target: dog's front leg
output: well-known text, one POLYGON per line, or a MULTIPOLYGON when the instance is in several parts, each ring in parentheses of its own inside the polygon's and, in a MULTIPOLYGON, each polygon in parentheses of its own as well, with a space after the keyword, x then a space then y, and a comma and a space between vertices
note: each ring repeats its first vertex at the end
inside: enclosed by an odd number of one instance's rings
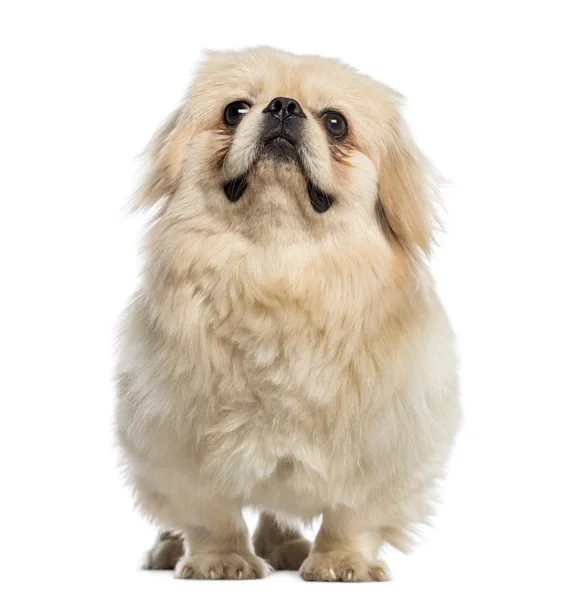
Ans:
POLYGON ((175 577, 183 579, 253 579, 265 577, 271 569, 262 559, 256 556, 251 549, 248 529, 242 515, 241 508, 221 502, 214 502, 204 506, 202 512, 197 513, 195 523, 182 527, 185 543, 185 554, 178 562, 175 569, 175 577))
POLYGON ((378 532, 368 527, 362 516, 346 508, 333 508, 323 512, 323 518, 322 525, 314 543, 311 553, 301 566, 300 573, 305 580, 314 581, 339 581, 350 582, 373 581, 385 581, 389 579, 386 567, 377 557, 383 541, 378 532))

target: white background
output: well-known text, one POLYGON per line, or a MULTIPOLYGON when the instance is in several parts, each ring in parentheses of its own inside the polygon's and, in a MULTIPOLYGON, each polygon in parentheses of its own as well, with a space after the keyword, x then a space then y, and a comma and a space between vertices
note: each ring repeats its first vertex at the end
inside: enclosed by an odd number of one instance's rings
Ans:
POLYGON ((208 595, 283 597, 491 598, 576 597, 577 527, 577 338, 578 119, 576 18, 570 2, 319 2, 309 1, 101 2, 5 2, 0 17, 0 170, 1 174, 0 243, 1 278, 0 485, 0 597, 13 598, 56 596, 60 598, 199 598, 208 595), (259 43, 339 57, 400 90, 407 98, 407 116, 418 143, 449 182, 444 192, 446 228, 433 267, 441 295, 459 335, 465 421, 451 464, 438 520, 413 555, 389 557, 396 580, 389 584, 306 584, 294 574, 276 574, 263 582, 178 582, 169 575, 138 572, 138 559, 154 537, 154 529, 133 511, 130 495, 120 482, 111 435, 113 340, 117 317, 138 278, 137 242, 142 221, 123 212, 139 172, 136 158, 161 120, 177 105, 202 48, 236 48, 259 43))

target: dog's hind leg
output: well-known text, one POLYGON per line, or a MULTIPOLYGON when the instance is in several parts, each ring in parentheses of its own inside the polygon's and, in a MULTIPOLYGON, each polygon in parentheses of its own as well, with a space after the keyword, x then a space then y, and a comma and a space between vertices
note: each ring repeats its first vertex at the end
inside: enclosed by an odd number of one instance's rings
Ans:
POLYGON ((158 536, 152 548, 147 552, 143 566, 144 569, 158 570, 173 570, 179 560, 184 554, 184 539, 181 533, 173 531, 161 531, 158 536))
POLYGON ((298 570, 310 552, 311 544, 302 534, 297 527, 268 512, 261 512, 259 522, 253 538, 253 542, 256 554, 264 559, 276 570, 298 570))

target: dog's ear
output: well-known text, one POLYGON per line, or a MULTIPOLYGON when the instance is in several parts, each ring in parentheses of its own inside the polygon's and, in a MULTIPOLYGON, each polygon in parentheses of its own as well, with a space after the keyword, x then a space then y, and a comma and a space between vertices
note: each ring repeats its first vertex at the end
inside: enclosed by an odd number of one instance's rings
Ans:
POLYGON ((434 225, 437 221, 434 208, 434 189, 430 171, 425 159, 415 145, 403 120, 398 116, 392 124, 388 138, 384 144, 381 153, 379 182, 378 186, 379 200, 378 208, 381 215, 381 219, 387 233, 413 254, 421 252, 428 255, 431 251, 434 240, 434 225))
POLYGON ((144 155, 147 161, 146 169, 143 180, 133 200, 133 207, 138 209, 151 207, 162 198, 170 196, 176 189, 182 173, 185 152, 191 136, 191 128, 186 109, 182 107, 172 113, 166 121, 155 134, 145 150, 144 155))

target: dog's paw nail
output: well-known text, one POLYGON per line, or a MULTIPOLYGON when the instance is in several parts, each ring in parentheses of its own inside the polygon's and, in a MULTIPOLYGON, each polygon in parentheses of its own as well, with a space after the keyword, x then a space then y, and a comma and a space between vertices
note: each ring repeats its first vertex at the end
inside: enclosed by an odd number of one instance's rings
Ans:
POLYGON ((337 579, 335 572, 331 567, 329 570, 330 575, 333 581, 337 579))
POLYGON ((192 569, 188 567, 184 567, 180 572, 178 575, 179 578, 184 579, 188 579, 192 578, 193 573, 192 569))
POLYGON ((211 579, 215 579, 215 571, 211 569, 209 573, 210 580, 211 579))
POLYGON ((240 569, 238 569, 237 574, 237 579, 242 579, 243 575, 243 571, 240 569))
POLYGON ((353 573, 354 574, 352 569, 348 569, 346 576, 347 580, 348 581, 352 581, 353 577, 353 573))

